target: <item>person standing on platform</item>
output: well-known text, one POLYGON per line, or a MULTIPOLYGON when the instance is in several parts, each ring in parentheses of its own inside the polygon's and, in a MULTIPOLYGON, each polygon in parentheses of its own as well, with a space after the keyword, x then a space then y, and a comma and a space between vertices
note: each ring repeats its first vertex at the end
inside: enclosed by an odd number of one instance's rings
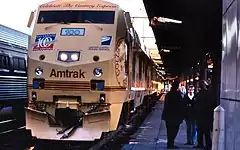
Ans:
POLYGON ((185 108, 184 115, 187 128, 187 143, 184 145, 194 145, 195 143, 196 129, 196 125, 194 115, 194 108, 195 98, 194 87, 193 85, 189 85, 188 90, 188 91, 184 97, 184 110, 185 108))
POLYGON ((207 85, 208 85, 206 81, 202 80, 200 83, 200 90, 196 97, 196 102, 194 106, 195 117, 197 126, 198 136, 198 140, 197 146, 194 146, 194 148, 205 148, 205 150, 211 150, 212 143, 211 136, 211 131, 213 123, 213 108, 214 110, 212 103, 211 96, 208 90, 207 89, 207 85), (204 147, 203 141, 203 137, 205 137, 205 145, 204 147))
POLYGON ((164 107, 162 115, 162 120, 165 120, 167 131, 167 148, 173 149, 178 147, 174 145, 174 142, 179 130, 179 127, 183 120, 183 105, 182 101, 181 92, 177 89, 179 89, 179 82, 174 82, 172 85, 171 90, 166 94, 164 103, 164 107))
POLYGON ((186 89, 184 85, 185 84, 181 84, 181 86, 179 87, 181 94, 181 95, 183 99, 186 93, 186 89))

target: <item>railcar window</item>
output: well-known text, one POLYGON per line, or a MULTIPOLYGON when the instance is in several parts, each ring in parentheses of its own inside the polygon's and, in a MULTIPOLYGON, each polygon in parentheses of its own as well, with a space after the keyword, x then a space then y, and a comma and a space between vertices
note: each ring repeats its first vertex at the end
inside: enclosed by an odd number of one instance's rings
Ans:
POLYGON ((10 69, 10 60, 9 56, 4 55, 0 55, 0 69, 10 69))
POLYGON ((129 50, 128 46, 125 50, 125 75, 129 76, 128 75, 129 71, 129 58, 128 60, 129 56, 129 50))
POLYGON ((72 11, 66 10, 60 10, 58 11, 40 11, 38 19, 38 23, 40 24, 45 23, 85 23, 104 24, 114 24, 114 20, 115 12, 113 11, 96 11, 78 10, 70 10, 72 11))
POLYGON ((24 58, 13 57, 13 69, 16 70, 22 71, 26 71, 26 62, 24 58))
POLYGON ((142 59, 142 77, 146 77, 144 76, 145 74, 145 61, 146 60, 142 59))
POLYGON ((151 77, 152 80, 154 80, 154 68, 152 68, 151 77))
POLYGON ((136 69, 135 71, 136 59, 136 54, 134 52, 132 64, 132 70, 133 68, 132 73, 132 81, 134 82, 135 81, 135 77, 136 69))
POLYGON ((140 54, 139 59, 139 80, 143 79, 142 78, 142 60, 143 60, 140 54))
POLYGON ((149 70, 148 64, 148 60, 145 64, 145 69, 146 67, 145 72, 145 81, 147 82, 146 85, 148 88, 149 86, 149 79, 148 72, 149 74, 148 70, 149 70))

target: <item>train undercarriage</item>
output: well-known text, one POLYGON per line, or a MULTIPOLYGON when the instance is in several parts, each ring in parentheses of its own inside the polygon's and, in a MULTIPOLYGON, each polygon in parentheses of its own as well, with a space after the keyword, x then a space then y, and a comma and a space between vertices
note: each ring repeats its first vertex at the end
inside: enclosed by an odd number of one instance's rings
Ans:
MULTIPOLYGON (((93 141, 87 140, 81 141, 71 140, 71 136, 74 134, 82 127, 86 112, 81 114, 83 115, 78 117, 78 121, 73 123, 72 125, 64 126, 55 131, 56 135, 62 140, 53 140, 49 139, 49 140, 38 139, 33 136, 34 150, 38 150, 59 149, 63 150, 74 149, 84 149, 97 150, 104 149, 108 149, 112 146, 117 144, 123 139, 125 139, 134 132, 144 119, 151 110, 151 109, 159 98, 155 92, 154 94, 144 97, 142 104, 136 108, 134 108, 134 100, 127 102, 123 103, 120 119, 118 125, 117 130, 108 132, 101 132, 100 138, 93 141)), ((103 113, 108 114, 108 111, 103 113)), ((68 110, 65 110, 65 114, 66 112, 68 110)))

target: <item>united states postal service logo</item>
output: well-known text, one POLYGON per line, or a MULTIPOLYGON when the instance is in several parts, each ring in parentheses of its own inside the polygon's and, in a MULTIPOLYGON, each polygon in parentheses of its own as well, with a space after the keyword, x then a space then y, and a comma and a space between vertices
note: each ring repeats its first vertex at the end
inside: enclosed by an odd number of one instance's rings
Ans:
POLYGON ((111 44, 112 36, 102 36, 101 39, 101 45, 105 45, 109 46, 111 44))
POLYGON ((53 50, 54 44, 54 43, 56 40, 56 34, 42 34, 40 35, 36 35, 35 43, 33 49, 33 51, 46 50, 53 50))

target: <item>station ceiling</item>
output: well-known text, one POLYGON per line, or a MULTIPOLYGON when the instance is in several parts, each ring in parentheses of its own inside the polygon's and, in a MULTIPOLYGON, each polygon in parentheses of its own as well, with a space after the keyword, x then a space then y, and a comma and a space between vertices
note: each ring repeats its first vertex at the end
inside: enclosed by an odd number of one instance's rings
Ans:
POLYGON ((208 52, 213 52, 221 50, 221 34, 222 6, 222 2, 218 0, 180 0, 162 0, 158 1, 154 0, 143 0, 149 19, 149 23, 155 17, 163 17, 181 21, 183 22, 181 24, 169 23, 162 23, 158 22, 153 25, 151 25, 156 39, 156 43, 163 63, 163 67, 166 68, 166 71, 169 76, 179 75, 181 72, 186 70, 196 64, 197 64, 200 59, 203 59, 204 55, 208 52), (164 51, 163 49, 171 51, 164 51))

